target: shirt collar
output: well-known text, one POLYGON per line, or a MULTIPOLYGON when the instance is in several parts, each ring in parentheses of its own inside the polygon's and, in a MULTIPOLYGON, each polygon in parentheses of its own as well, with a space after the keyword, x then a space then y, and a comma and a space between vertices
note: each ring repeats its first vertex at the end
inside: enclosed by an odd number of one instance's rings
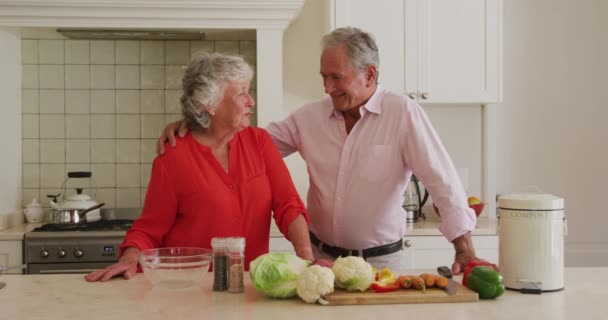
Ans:
MULTIPOLYGON (((379 85, 378 85, 375 91, 365 104, 360 107, 369 112, 377 114, 381 114, 381 104, 385 89, 379 85)), ((330 96, 327 99, 328 110, 328 114, 331 118, 333 116, 341 119, 342 114, 334 108, 330 96)))

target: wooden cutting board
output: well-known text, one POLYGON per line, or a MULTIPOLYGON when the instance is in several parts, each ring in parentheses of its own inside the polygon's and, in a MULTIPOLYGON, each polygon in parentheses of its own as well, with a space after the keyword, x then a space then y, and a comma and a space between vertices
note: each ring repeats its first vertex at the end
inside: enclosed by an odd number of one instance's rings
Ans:
POLYGON ((330 305, 354 305, 387 304, 402 304, 425 303, 442 303, 465 302, 477 302, 479 299, 477 293, 455 282, 456 288, 456 293, 450 297, 443 289, 433 288, 428 289, 424 292, 418 290, 408 289, 401 289, 396 291, 383 293, 377 293, 370 289, 364 292, 349 292, 341 289, 337 289, 331 294, 325 297, 330 305))

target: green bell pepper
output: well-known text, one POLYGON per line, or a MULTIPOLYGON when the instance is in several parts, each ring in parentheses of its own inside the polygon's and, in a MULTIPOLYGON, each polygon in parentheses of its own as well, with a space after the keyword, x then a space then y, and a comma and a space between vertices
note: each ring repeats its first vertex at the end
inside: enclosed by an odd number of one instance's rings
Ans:
POLYGON ((503 279, 500 273, 496 271, 491 267, 487 266, 477 266, 472 269, 466 280, 468 287, 479 294, 480 299, 493 299, 498 297, 504 293, 505 289, 503 282, 503 279))

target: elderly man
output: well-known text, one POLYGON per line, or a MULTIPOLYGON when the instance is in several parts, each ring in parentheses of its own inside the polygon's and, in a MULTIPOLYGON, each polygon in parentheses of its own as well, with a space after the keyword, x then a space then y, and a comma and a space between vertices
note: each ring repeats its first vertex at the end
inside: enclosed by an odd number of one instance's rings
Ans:
MULTIPOLYGON (((301 107, 282 121, 270 124, 267 129, 282 155, 286 156, 297 151, 306 162, 310 179, 307 201, 313 253, 317 259, 330 259, 346 255, 360 255, 376 267, 388 266, 401 271, 405 262, 402 240, 404 233, 404 212, 401 206, 405 188, 414 172, 433 196, 433 201, 442 212, 441 233, 454 245, 456 253, 452 271, 458 275, 469 261, 476 259, 471 237, 477 218, 467 204, 467 199, 452 161, 425 113, 417 103, 405 96, 387 91, 378 85, 379 63, 378 49, 373 36, 357 28, 347 27, 334 30, 323 38, 320 73, 328 97, 301 107)), ((159 152, 163 152, 164 143, 167 139, 174 145, 174 134, 180 123, 169 124, 159 142, 159 152)), ((186 133, 182 125, 180 135, 186 133)))

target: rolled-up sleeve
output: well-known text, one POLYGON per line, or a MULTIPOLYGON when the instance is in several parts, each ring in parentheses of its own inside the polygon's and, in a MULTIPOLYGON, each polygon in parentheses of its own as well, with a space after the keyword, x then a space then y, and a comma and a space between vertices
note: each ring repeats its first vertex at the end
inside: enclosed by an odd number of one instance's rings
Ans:
POLYGON ((266 131, 262 131, 261 143, 266 172, 269 182, 272 194, 272 204, 273 216, 280 231, 287 238, 289 224, 299 215, 303 215, 308 225, 310 222, 309 217, 304 205, 296 190, 288 170, 270 135, 266 131))
POLYGON ((409 100, 404 116, 403 135, 405 137, 403 157, 413 172, 420 180, 431 195, 434 203, 441 213, 441 222, 439 230, 450 242, 469 231, 474 230, 477 220, 474 211, 468 207, 467 197, 457 172, 447 152, 438 135, 432 126, 430 121, 419 105, 409 100))
POLYGON ((142 250, 161 247, 163 239, 173 224, 176 216, 177 209, 177 201, 175 193, 175 187, 172 183, 166 167, 161 158, 157 157, 154 161, 151 175, 141 216, 137 219, 127 233, 123 242, 120 247, 120 253, 121 257, 126 248, 131 247, 135 247, 142 250))

